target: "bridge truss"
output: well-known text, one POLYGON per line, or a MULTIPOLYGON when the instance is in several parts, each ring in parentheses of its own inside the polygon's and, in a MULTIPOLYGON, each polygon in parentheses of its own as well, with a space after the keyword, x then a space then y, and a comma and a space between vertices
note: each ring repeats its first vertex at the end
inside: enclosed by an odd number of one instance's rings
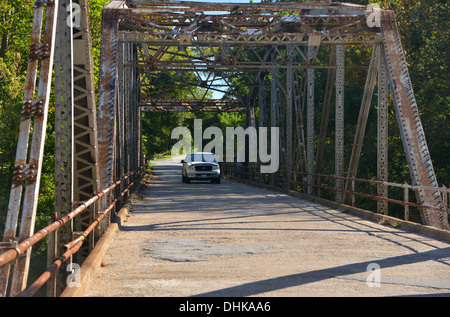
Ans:
POLYGON ((329 116, 334 104, 335 122, 335 198, 338 203, 348 203, 357 171, 371 102, 376 88, 378 121, 377 168, 378 212, 388 214, 388 108, 390 91, 423 224, 449 230, 448 219, 431 161, 393 11, 371 9, 364 6, 323 1, 309 2, 257 3, 252 4, 137 0, 111 1, 103 10, 98 99, 95 92, 94 72, 87 0, 36 0, 28 72, 14 174, 5 232, 0 251, 0 289, 3 296, 31 295, 47 281, 48 295, 58 295, 62 284, 56 272, 65 260, 82 263, 110 223, 110 213, 135 185, 134 177, 145 163, 142 155, 141 136, 141 111, 237 111, 247 113, 247 125, 280 127, 281 173, 259 178, 273 183, 282 174, 286 189, 292 190, 300 173, 308 195, 315 196, 320 182, 329 116), (351 156, 348 163, 344 160, 344 127, 345 59, 346 47, 360 45, 372 48, 351 156), (56 163, 55 169, 56 193, 54 224, 35 234, 34 228, 54 62, 55 77, 56 163), (48 235, 48 257, 51 270, 26 290, 32 245, 48 235), (216 100, 206 99, 207 91, 225 92, 222 87, 232 85, 230 79, 239 75, 249 79, 249 93, 244 96, 231 93, 232 99, 216 100), (199 99, 168 99, 164 79, 170 73, 170 79, 178 87, 202 87, 206 93, 199 99), (317 101, 314 75, 321 69, 328 74, 323 100, 317 101), (323 105, 319 133, 315 134, 314 110, 319 104, 323 105), (193 73, 189 80, 182 76, 185 72, 193 73), (13 275, 8 277, 13 263, 13 275), (76 252, 78 259, 70 260, 76 252))

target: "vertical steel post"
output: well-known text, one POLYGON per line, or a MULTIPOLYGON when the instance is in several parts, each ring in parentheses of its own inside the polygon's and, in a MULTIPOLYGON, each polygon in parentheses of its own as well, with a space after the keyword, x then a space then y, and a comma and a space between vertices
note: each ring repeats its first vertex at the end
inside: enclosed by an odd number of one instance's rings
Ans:
MULTIPOLYGON (((97 164, 97 150, 98 146, 97 135, 97 127, 95 107, 94 67, 92 53, 92 42, 90 29, 88 0, 73 0, 74 10, 78 17, 74 17, 73 34, 73 78, 74 100, 73 122, 74 126, 73 133, 74 144, 73 153, 73 174, 74 186, 73 199, 76 205, 80 201, 85 201, 94 195, 99 192, 98 180, 99 178, 97 164)), ((79 232, 87 229, 90 224, 96 217, 97 204, 75 219, 75 230, 79 232)), ((99 236, 94 234, 89 236, 86 243, 82 246, 77 254, 77 260, 80 264, 86 258, 93 247, 96 239, 98 240, 99 236)))
MULTIPOLYGON (((380 46, 380 53, 378 56, 378 86, 377 119, 377 179, 381 181, 388 181, 388 88, 387 73, 381 45, 380 46)), ((378 200, 378 204, 377 209, 379 213, 388 215, 388 202, 383 200, 378 200)), ((388 198, 388 186, 379 184, 377 189, 378 195, 384 198, 388 198)))
MULTIPOLYGON (((143 158, 142 145, 142 113, 140 108, 141 92, 142 87, 141 86, 142 82, 141 81, 141 73, 142 73, 140 69, 137 69, 136 74, 136 90, 135 94, 137 104, 136 105, 137 110, 136 114, 138 117, 138 138, 137 142, 138 150, 138 165, 139 167, 144 166, 143 158)), ((139 48, 136 44, 135 46, 136 54, 138 60, 139 58, 139 48)))
MULTIPOLYGON (((266 107, 264 79, 265 74, 263 71, 258 78, 259 82, 258 92, 259 110, 259 125, 260 129, 262 127, 266 128, 267 121, 266 120, 267 112, 266 107)), ((259 181, 263 183, 265 182, 265 175, 262 173, 260 173, 259 181)), ((263 151, 263 153, 267 153, 267 148, 263 149, 259 149, 260 153, 263 151)), ((261 163, 257 164, 260 168, 261 163)), ((261 137, 260 134, 259 137, 261 137)), ((267 143, 264 144, 267 145, 267 143)))
MULTIPOLYGON (((124 89, 123 96, 124 94, 124 101, 122 105, 118 105, 123 113, 123 121, 122 125, 117 127, 117 131, 123 131, 123 139, 119 140, 122 143, 116 144, 116 148, 122 151, 120 159, 122 163, 124 173, 130 172, 131 168, 130 164, 131 140, 131 126, 132 124, 130 116, 130 100, 131 96, 130 87, 131 75, 130 77, 131 67, 125 67, 123 73, 123 78, 118 78, 119 85, 124 89)), ((130 43, 123 43, 123 63, 126 64, 130 59, 130 43)), ((116 173, 116 177, 119 175, 116 173)))
POLYGON ((265 73, 261 73, 259 77, 259 91, 258 89, 259 96, 258 101, 259 99, 259 127, 266 127, 267 122, 266 121, 267 114, 266 111, 265 89, 264 82, 265 73))
MULTIPOLYGON (((314 88, 315 84, 314 79, 314 69, 308 66, 307 73, 307 171, 308 175, 307 179, 309 184, 307 193, 312 196, 313 192, 313 186, 314 178, 312 174, 314 173, 314 88)), ((310 63, 314 59, 316 47, 312 46, 308 46, 307 51, 307 57, 310 63)))
MULTIPOLYGON (((130 12, 124 1, 112 1, 103 9, 102 16, 102 33, 100 57, 99 96, 99 104, 97 108, 98 144, 98 160, 99 182, 99 189, 103 189, 109 186, 113 181, 117 171, 116 162, 116 153, 119 153, 116 136, 117 128, 122 129, 125 127, 118 127, 117 116, 118 99, 119 95, 118 89, 120 85, 118 81, 119 68, 118 61, 119 51, 118 32, 119 20, 128 17, 130 12)), ((102 198, 100 209, 103 211, 112 200, 111 193, 102 198)), ((105 219, 103 225, 108 224, 108 219, 105 219)), ((127 114, 123 111, 124 119, 127 114)), ((125 98, 124 106, 127 102, 126 97, 125 98)), ((122 106, 121 110, 125 110, 122 106)))
MULTIPOLYGON (((138 128, 137 147, 138 147, 137 154, 138 155, 137 159, 138 161, 137 166, 140 167, 145 166, 146 163, 145 163, 143 159, 142 140, 142 113, 140 110, 139 104, 141 97, 141 74, 140 69, 136 69, 136 89, 135 93, 136 103, 136 115, 138 116, 137 120, 138 124, 138 128)), ((137 46, 135 46, 136 54, 138 57, 138 53, 137 46)))
MULTIPOLYGON (((336 48, 336 64, 337 68, 336 73, 336 94, 335 127, 335 175, 342 178, 344 171, 344 98, 345 54, 345 46, 339 44, 336 48)), ((343 202, 342 197, 343 197, 342 192, 336 191, 336 200, 339 204, 343 202)), ((340 179, 336 179, 336 189, 343 189, 343 181, 340 179)))
MULTIPOLYGON (((116 114, 118 62, 117 63, 118 35, 118 19, 113 6, 114 2, 103 9, 101 50, 100 57, 99 96, 99 104, 97 110, 98 134, 98 166, 100 174, 100 189, 108 187, 112 182, 114 177, 115 140, 116 124, 116 114)), ((101 210, 105 209, 109 199, 106 195, 102 198, 101 210)))
MULTIPOLYGON (((363 142, 370 108, 378 70, 378 45, 374 45, 373 48, 363 93, 358 120, 357 122, 353 145, 350 159, 347 177, 352 178, 356 178, 363 142)), ((346 180, 345 191, 349 191, 351 186, 350 181, 346 180)), ((344 195, 344 202, 349 203, 348 195, 344 195)))
MULTIPOLYGON (((272 68, 271 71, 271 103, 270 107, 271 113, 270 115, 271 119, 271 127, 276 127, 277 125, 277 102, 278 104, 277 92, 278 68, 272 68)), ((277 172, 271 174, 271 185, 274 186, 275 184, 275 180, 277 173, 277 172)), ((276 53, 274 52, 272 58, 274 62, 276 59, 276 53)), ((271 144, 271 151, 279 150, 273 148, 273 144, 271 144)))
MULTIPOLYGON (((60 4, 58 8, 58 13, 55 48, 55 207, 54 220, 71 211, 73 199, 73 103, 74 98, 73 93, 73 37, 72 26, 73 20, 71 15, 72 11, 72 0, 60 0, 60 4)), ((73 226, 73 220, 62 229, 54 232, 49 235, 48 242, 48 258, 47 263, 49 267, 61 253, 60 245, 72 240, 73 226)), ((59 295, 60 290, 58 271, 47 285, 47 297, 54 297, 59 295)))
MULTIPOLYGON (((125 128, 125 122, 124 105, 126 101, 125 98, 125 70, 124 64, 125 52, 125 43, 118 43, 118 89, 117 96, 118 96, 116 108, 117 114, 117 127, 118 125, 116 142, 117 146, 116 157, 116 170, 119 175, 125 175, 124 155, 125 149, 125 141, 124 143, 126 129, 125 128)), ((120 184, 119 189, 121 192, 124 188, 124 184, 120 184)))
MULTIPOLYGON (((126 135, 125 142, 126 172, 132 171, 132 155, 133 133, 132 106, 132 67, 126 67, 125 72, 125 105, 124 103, 125 109, 126 135)), ((125 46, 125 57, 124 62, 127 63, 132 59, 131 52, 131 44, 127 43, 125 46)), ((120 128, 125 128, 125 127, 118 127, 120 128)))
MULTIPOLYGON (((286 189, 291 189, 292 171, 293 167, 292 148, 292 124, 293 88, 293 71, 292 67, 288 67, 286 71, 286 142, 286 180, 286 189)), ((286 49, 287 59, 289 62, 293 62, 293 47, 288 45, 286 49)))
MULTIPOLYGON (((330 54, 329 65, 332 66, 328 70, 326 86, 325 91, 324 101, 322 109, 322 113, 320 126, 317 144, 316 160, 316 164, 315 168, 316 174, 322 174, 322 168, 323 156, 325 148, 329 117, 331 109, 333 93, 336 77, 336 67, 334 67, 336 64, 336 47, 332 46, 330 54)), ((318 175, 316 179, 316 184, 320 186, 320 178, 318 175)), ((320 195, 320 187, 316 188, 318 198, 320 195)))
POLYGON ((73 147, 73 48, 72 27, 68 24, 71 19, 68 13, 72 5, 72 0, 61 0, 58 12, 58 22, 56 35, 55 52, 55 153, 55 210, 58 214, 57 217, 71 210, 73 198, 72 180, 73 176, 73 162, 72 164, 73 147))
MULTIPOLYGON (((305 69, 302 69, 300 75, 295 71, 294 80, 294 108, 296 128, 296 140, 295 145, 296 151, 294 170, 299 173, 295 174, 295 180, 297 181, 300 175, 301 182, 303 183, 304 179, 306 164, 306 158, 305 137, 303 117, 303 112, 305 107, 306 95, 306 85, 307 83, 305 74, 306 74, 305 69)), ((306 187, 302 185, 303 190, 304 192, 306 187)))
MULTIPOLYGON (((139 116, 138 95, 137 91, 139 87, 139 69, 134 67, 133 72, 133 91, 132 89, 133 97, 133 114, 134 126, 133 149, 133 155, 134 153, 133 162, 133 171, 139 167, 139 116)), ((138 60, 137 50, 137 46, 133 43, 132 50, 133 60, 138 60)))
MULTIPOLYGON (((245 160, 248 174, 248 179, 252 181, 254 180, 254 169, 255 163, 250 161, 251 156, 250 149, 250 142, 254 142, 256 140, 251 140, 249 134, 244 137, 246 138, 245 145, 245 160)), ((255 119, 255 101, 254 97, 250 96, 251 99, 247 99, 247 108, 246 117, 247 115, 246 122, 246 128, 251 127, 255 128, 256 124, 255 119)))

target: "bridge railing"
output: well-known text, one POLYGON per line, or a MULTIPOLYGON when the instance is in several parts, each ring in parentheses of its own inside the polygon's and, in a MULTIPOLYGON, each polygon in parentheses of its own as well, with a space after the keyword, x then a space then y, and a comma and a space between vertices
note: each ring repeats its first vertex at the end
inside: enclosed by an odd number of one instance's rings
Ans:
POLYGON ((266 187, 279 189, 301 193, 307 197, 315 197, 333 201, 343 205, 348 205, 376 212, 402 220, 418 222, 420 218, 418 209, 426 209, 439 211, 445 214, 450 214, 450 188, 444 187, 433 187, 419 186, 382 181, 374 179, 365 179, 345 177, 341 177, 334 175, 308 173, 297 171, 288 171, 281 170, 273 174, 261 174, 256 164, 249 164, 223 163, 222 168, 224 177, 248 182, 266 187), (443 206, 441 207, 423 205, 416 202, 414 195, 410 195, 410 191, 414 192, 421 189, 434 189, 442 198, 443 206), (378 206, 374 207, 366 200, 377 202, 384 202, 386 206, 383 212, 378 206), (378 190, 381 185, 389 188, 385 195, 378 194, 378 190), (401 214, 398 208, 387 208, 387 203, 394 204, 403 209, 401 214), (337 187, 338 180, 342 183, 348 182, 348 186, 337 187), (315 190, 309 192, 308 188, 314 188, 315 190), (358 203, 356 197, 362 197, 358 203), (311 179, 315 180, 312 183, 307 181, 311 179), (410 213, 413 209, 417 213, 410 213), (387 193, 391 193, 390 198, 387 193))
POLYGON ((0 253, 0 267, 10 264, 34 245, 45 238, 51 233, 60 229, 66 224, 77 216, 85 212, 105 195, 112 194, 112 202, 104 210, 97 213, 98 217, 94 219, 85 231, 81 233, 74 239, 64 245, 65 252, 50 265, 30 286, 17 296, 22 297, 30 297, 36 294, 41 287, 57 272, 62 265, 66 261, 79 250, 90 234, 93 234, 95 228, 110 214, 114 207, 118 207, 121 200, 128 198, 130 193, 136 188, 144 172, 144 166, 133 171, 129 172, 109 186, 88 200, 83 202, 79 202, 79 206, 34 234, 23 241, 16 243, 3 253, 0 253), (121 191, 115 192, 118 188, 121 191))

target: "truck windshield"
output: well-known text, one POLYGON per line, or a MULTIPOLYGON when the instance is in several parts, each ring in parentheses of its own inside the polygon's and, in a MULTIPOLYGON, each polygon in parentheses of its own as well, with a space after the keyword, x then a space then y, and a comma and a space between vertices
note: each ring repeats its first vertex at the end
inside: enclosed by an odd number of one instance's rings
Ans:
POLYGON ((200 153, 191 153, 190 161, 200 162, 216 162, 216 159, 214 154, 200 153))

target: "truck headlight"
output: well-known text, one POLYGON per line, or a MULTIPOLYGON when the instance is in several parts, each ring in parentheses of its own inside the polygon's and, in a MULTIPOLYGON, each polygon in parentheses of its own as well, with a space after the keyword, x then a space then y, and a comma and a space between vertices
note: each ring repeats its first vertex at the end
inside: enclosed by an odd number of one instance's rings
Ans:
POLYGON ((214 165, 213 168, 213 170, 220 170, 220 166, 218 165, 214 165))
POLYGON ((187 167, 187 171, 188 170, 192 171, 195 170, 195 166, 193 165, 188 165, 187 167))

